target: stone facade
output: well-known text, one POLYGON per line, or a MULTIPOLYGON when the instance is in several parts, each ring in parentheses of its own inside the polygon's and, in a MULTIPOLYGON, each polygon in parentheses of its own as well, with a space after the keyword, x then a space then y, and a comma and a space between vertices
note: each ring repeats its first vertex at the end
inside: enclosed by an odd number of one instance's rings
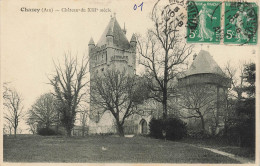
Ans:
MULTIPOLYGON (((230 80, 224 73, 215 61, 211 55, 207 51, 201 50, 198 55, 199 56, 194 55, 194 60, 192 64, 182 78, 179 78, 178 83, 181 95, 183 91, 188 91, 190 96, 184 95, 185 98, 190 98, 189 100, 179 100, 179 105, 187 105, 187 103, 182 103, 190 101, 191 108, 195 109, 200 107, 200 110, 204 115, 205 130, 212 134, 217 134, 224 127, 224 123, 226 115, 227 100, 227 90, 230 86, 230 80), (196 97, 196 101, 191 98, 196 97)), ((188 126, 194 130, 200 130, 201 126, 201 119, 194 116, 194 118, 183 118, 184 121, 188 122, 188 126)), ((180 108, 180 111, 183 112, 187 111, 187 108, 180 108)))
MULTIPOLYGON (((90 63, 89 67, 90 75, 90 80, 96 75, 98 75, 103 72, 114 69, 121 71, 125 71, 127 74, 134 75, 136 70, 136 38, 134 34, 131 36, 130 43, 126 37, 126 30, 121 28, 115 17, 111 17, 110 21, 97 44, 96 45, 92 38, 91 38, 88 45, 89 47, 89 51, 90 63)), ((89 134, 113 133, 117 132, 114 118, 112 114, 108 111, 100 110, 94 110, 93 111, 94 107, 93 103, 90 103, 90 114, 93 115, 88 118, 89 134)), ((147 116, 143 117, 138 115, 129 117, 124 126, 125 133, 128 134, 147 133, 148 127, 147 116)), ((90 94, 91 92, 91 80, 90 82, 90 94)))
MULTIPOLYGON (((115 17, 112 17, 109 23, 97 44, 96 45, 91 37, 89 44, 88 43, 89 49, 90 64, 89 68, 90 74, 90 79, 109 69, 115 69, 121 71, 125 71, 131 75, 135 75, 136 65, 136 38, 133 34, 129 43, 126 37, 126 30, 120 27, 115 17)), ((225 100, 227 89, 230 85, 230 80, 225 75, 218 65, 207 51, 201 50, 199 54, 194 59, 193 63, 184 75, 177 80, 174 80, 174 84, 178 85, 180 90, 189 87, 193 87, 193 89, 198 85, 208 88, 212 93, 211 97, 213 98, 214 107, 213 114, 205 115, 205 127, 207 131, 211 132, 213 131, 212 126, 213 123, 218 124, 214 130, 218 132, 223 126, 225 114, 226 101, 225 100)), ((157 118, 161 118, 161 104, 154 101, 148 100, 138 109, 143 110, 143 114, 134 115, 129 117, 124 124, 124 128, 125 134, 147 134, 149 131, 149 123, 152 117, 157 118)), ((92 115, 93 104, 90 102, 90 115, 88 121, 88 134, 115 133, 117 132, 114 118, 112 114, 108 111, 101 110, 92 115)), ((178 112, 185 112, 185 108, 179 106, 185 102, 178 94, 170 95, 169 102, 168 102, 171 108, 169 114, 171 116, 178 116, 178 112)), ((189 119, 182 119, 187 122, 190 128, 199 128, 200 122, 198 118, 193 118, 189 119)), ((201 112, 205 112, 208 108, 205 106, 201 112)), ((90 83, 90 94, 91 92, 91 81, 90 83)))

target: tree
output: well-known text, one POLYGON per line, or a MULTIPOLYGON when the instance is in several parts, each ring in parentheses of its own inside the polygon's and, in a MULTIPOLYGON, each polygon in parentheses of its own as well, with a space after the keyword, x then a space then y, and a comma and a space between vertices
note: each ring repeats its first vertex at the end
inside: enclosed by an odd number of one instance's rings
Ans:
POLYGON ((5 124, 4 122, 3 133, 5 134, 9 133, 10 136, 12 134, 12 130, 13 126, 12 125, 8 120, 5 124))
POLYGON ((233 99, 231 95, 229 98, 229 102, 233 100, 233 106, 234 114, 228 118, 227 129, 227 135, 226 135, 229 139, 231 141, 238 144, 240 146, 250 146, 254 148, 255 146, 255 63, 244 63, 242 68, 241 69, 239 84, 234 84, 233 89, 236 93, 238 89, 239 91, 239 97, 233 99))
POLYGON ((212 87, 210 85, 194 84, 195 85, 190 85, 185 87, 181 87, 178 92, 180 96, 179 105, 183 108, 180 112, 180 117, 185 118, 196 118, 200 119, 201 123, 201 129, 203 133, 205 130, 205 116, 209 114, 214 115, 214 111, 216 107, 215 105, 216 99, 216 90, 212 87))
POLYGON ((117 70, 107 70, 101 75, 96 75, 91 81, 90 93, 91 95, 90 99, 91 103, 91 111, 102 111, 101 113, 108 111, 113 115, 117 128, 118 133, 120 136, 124 136, 124 131, 123 126, 126 119, 130 116, 138 112, 137 105, 141 103, 144 97, 141 89, 142 87, 137 85, 137 80, 136 76, 127 75, 126 71, 121 72, 117 70))
POLYGON ((244 70, 244 78, 247 84, 245 87, 245 91, 247 94, 249 98, 255 98, 255 83, 256 67, 255 63, 248 63, 250 64, 246 64, 244 70))
POLYGON ((10 123, 14 130, 14 134, 16 138, 17 129, 20 121, 24 114, 23 113, 23 108, 21 95, 14 89, 9 88, 6 83, 5 85, 4 83, 4 91, 3 95, 4 103, 3 101, 4 109, 4 118, 10 123))
POLYGON ((28 111, 29 116, 27 120, 27 124, 30 126, 32 133, 35 133, 35 128, 45 128, 49 129, 51 125, 56 124, 59 122, 58 115, 58 103, 55 97, 51 93, 47 93, 42 95, 41 95, 32 106, 32 108, 28 111))
POLYGON ((229 88, 228 95, 229 98, 233 98, 237 99, 238 102, 241 101, 243 94, 244 78, 244 74, 243 70, 244 66, 246 63, 240 62, 238 69, 232 66, 230 61, 228 61, 224 68, 225 74, 230 78, 231 82, 231 87, 229 88), (236 76, 239 75, 239 77, 236 76))
POLYGON ((149 30, 145 38, 138 37, 137 44, 137 49, 140 56, 140 63, 146 68, 147 78, 150 83, 149 86, 150 90, 153 92, 151 97, 162 104, 163 108, 163 118, 166 118, 168 113, 167 104, 169 95, 174 92, 174 86, 172 83, 174 78, 178 75, 181 70, 180 66, 183 64, 186 59, 191 53, 192 46, 187 46, 183 40, 185 39, 181 32, 181 28, 183 24, 180 18, 177 17, 177 12, 181 9, 178 7, 174 8, 170 5, 160 8, 158 3, 156 3, 153 10, 152 15, 152 20, 154 24, 154 28, 149 30))
POLYGON ((244 76, 244 71, 243 73, 245 62, 240 61, 238 66, 237 68, 231 65, 231 61, 228 61, 224 67, 224 71, 227 77, 229 77, 231 81, 231 87, 229 88, 228 89, 226 97, 227 103, 227 108, 225 120, 225 126, 224 135, 227 135, 228 126, 230 126, 230 124, 235 123, 240 120, 239 119, 236 109, 238 103, 239 103, 242 101, 244 93, 244 83, 245 85, 244 76))
POLYGON ((65 54, 64 67, 63 69, 60 64, 60 62, 58 65, 54 63, 56 71, 52 78, 50 79, 49 80, 54 89, 54 93, 53 94, 56 98, 59 103, 59 107, 58 110, 60 113, 60 119, 66 130, 68 137, 69 135, 70 138, 72 129, 74 126, 75 119, 77 111, 77 108, 82 99, 85 94, 85 93, 82 92, 84 87, 87 83, 86 79, 87 71, 88 60, 84 57, 81 61, 81 63, 78 62, 77 58, 73 58, 70 52, 69 54, 65 54))
POLYGON ((81 131, 82 129, 82 135, 84 138, 85 134, 86 130, 87 132, 87 126, 86 128, 87 124, 87 120, 88 112, 86 109, 81 110, 83 111, 77 111, 80 112, 80 119, 79 117, 80 124, 82 128, 81 131))
POLYGON ((26 124, 27 122, 28 127, 29 125, 29 130, 28 128, 29 132, 31 132, 32 134, 36 134, 37 132, 37 123, 38 125, 37 121, 36 121, 33 119, 28 118, 26 124))

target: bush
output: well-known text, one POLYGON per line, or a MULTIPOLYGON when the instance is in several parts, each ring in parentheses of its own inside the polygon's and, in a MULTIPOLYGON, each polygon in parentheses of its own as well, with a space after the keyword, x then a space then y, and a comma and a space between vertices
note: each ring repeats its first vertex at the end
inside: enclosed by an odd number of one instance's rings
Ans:
POLYGON ((207 131, 203 131, 199 130, 201 131, 194 130, 196 131, 192 130, 189 130, 187 133, 187 137, 192 138, 199 139, 206 138, 210 138, 211 136, 207 131))
POLYGON ((165 138, 169 140, 177 140, 181 139, 187 135, 187 130, 186 123, 185 123, 181 120, 177 118, 169 118, 165 120, 161 119, 153 119, 151 120, 149 125, 150 127, 150 136, 152 137, 161 139, 164 138, 163 133, 164 131, 165 133, 165 138))
POLYGON ((240 121, 237 120, 231 124, 230 123, 227 127, 227 135, 226 135, 230 143, 243 147, 255 147, 255 123, 254 119, 250 119, 242 120, 244 119, 239 119, 240 121))
POLYGON ((157 120, 157 119, 152 118, 149 124, 150 134, 148 134, 152 137, 157 138, 155 139, 161 138, 159 139, 163 138, 162 132, 163 128, 163 121, 160 119, 157 120))
POLYGON ((57 134, 53 129, 47 128, 42 128, 38 129, 38 132, 36 132, 40 135, 45 136, 53 135, 57 135, 57 134))

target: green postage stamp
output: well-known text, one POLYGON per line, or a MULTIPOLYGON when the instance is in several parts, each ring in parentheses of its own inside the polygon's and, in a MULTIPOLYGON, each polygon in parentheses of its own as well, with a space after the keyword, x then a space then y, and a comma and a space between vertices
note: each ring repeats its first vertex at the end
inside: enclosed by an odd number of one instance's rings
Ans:
POLYGON ((226 44, 230 43, 231 44, 256 44, 257 42, 257 17, 258 8, 255 3, 239 2, 225 2, 225 16, 224 37, 224 43, 226 44))
POLYGON ((218 44, 223 41, 225 45, 226 44, 257 44, 257 37, 258 21, 257 23, 258 15, 258 7, 256 3, 240 2, 221 2, 193 1, 189 1, 187 7, 188 22, 187 23, 187 42, 200 43, 213 43, 218 44), (222 3, 224 3, 224 11, 221 11, 222 3))
POLYGON ((213 43, 220 43, 220 37, 221 15, 221 7, 222 3, 220 2, 195 1, 189 1, 188 4, 188 15, 187 36, 187 42, 192 42, 213 43))

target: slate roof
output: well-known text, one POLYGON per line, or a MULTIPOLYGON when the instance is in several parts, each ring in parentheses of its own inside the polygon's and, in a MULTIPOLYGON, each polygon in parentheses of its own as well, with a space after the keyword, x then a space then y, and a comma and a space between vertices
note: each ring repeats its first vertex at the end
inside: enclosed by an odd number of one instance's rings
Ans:
POLYGON ((112 17, 108 25, 102 35, 100 39, 97 44, 99 47, 106 44, 106 36, 108 35, 113 36, 113 40, 114 46, 118 47, 122 49, 128 49, 130 48, 130 44, 125 35, 123 31, 120 26, 115 17, 112 17))
POLYGON ((88 45, 95 45, 93 38, 91 36, 91 38, 88 45))
POLYGON ((188 76, 198 74, 210 73, 220 75, 224 77, 226 77, 225 73, 224 73, 216 62, 210 54, 210 53, 204 50, 201 50, 193 62, 190 67, 185 74, 185 76, 188 76))

